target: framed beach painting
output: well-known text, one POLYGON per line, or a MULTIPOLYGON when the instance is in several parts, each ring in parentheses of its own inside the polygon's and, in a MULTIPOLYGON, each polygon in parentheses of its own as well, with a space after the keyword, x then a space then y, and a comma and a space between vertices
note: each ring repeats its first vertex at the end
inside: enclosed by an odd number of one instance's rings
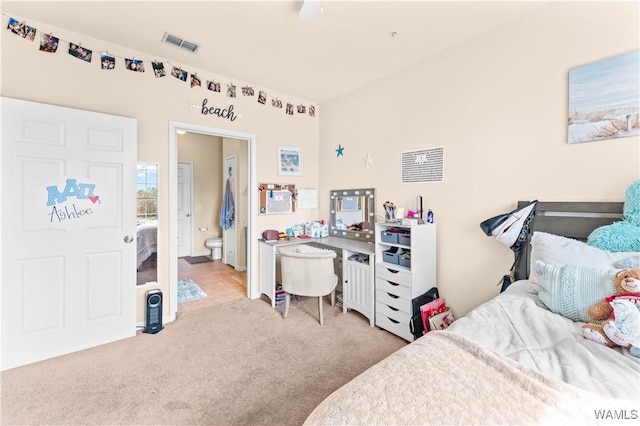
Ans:
POLYGON ((568 144, 629 137, 640 135, 640 50, 631 52, 569 70, 568 144))
POLYGON ((301 176, 302 174, 302 167, 301 148, 296 147, 278 146, 278 175, 301 176))

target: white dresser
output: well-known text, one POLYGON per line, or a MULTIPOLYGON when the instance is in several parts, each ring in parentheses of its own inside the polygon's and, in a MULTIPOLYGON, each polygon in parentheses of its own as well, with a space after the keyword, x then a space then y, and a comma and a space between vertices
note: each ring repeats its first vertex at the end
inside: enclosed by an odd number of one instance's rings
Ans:
POLYGON ((412 316, 412 299, 424 293, 436 285, 436 225, 432 223, 412 226, 405 226, 392 223, 376 223, 375 283, 376 289, 376 325, 393 333, 409 341, 414 341, 410 328, 410 320, 412 316))

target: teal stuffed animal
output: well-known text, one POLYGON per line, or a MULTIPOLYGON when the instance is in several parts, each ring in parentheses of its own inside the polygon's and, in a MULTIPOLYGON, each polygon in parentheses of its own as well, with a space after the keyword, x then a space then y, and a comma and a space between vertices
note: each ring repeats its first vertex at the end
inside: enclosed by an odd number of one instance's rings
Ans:
POLYGON ((628 187, 625 194, 625 200, 623 208, 623 220, 614 223, 610 225, 600 227, 596 229, 588 236, 587 243, 592 246, 612 252, 640 252, 640 180, 637 180, 628 187))

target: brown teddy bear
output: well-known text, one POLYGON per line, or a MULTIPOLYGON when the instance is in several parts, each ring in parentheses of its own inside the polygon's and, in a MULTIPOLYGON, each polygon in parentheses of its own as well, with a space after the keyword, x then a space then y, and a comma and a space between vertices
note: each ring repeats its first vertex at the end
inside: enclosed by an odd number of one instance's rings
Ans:
POLYGON ((610 303, 613 300, 622 298, 630 301, 634 304, 640 303, 640 268, 621 270, 616 276, 614 283, 617 294, 609 296, 602 301, 592 306, 588 311, 589 316, 594 320, 603 322, 598 324, 594 323, 585 323, 582 328, 583 336, 588 339, 607 346, 612 347, 617 345, 607 336, 604 329, 612 321, 613 309, 610 303))

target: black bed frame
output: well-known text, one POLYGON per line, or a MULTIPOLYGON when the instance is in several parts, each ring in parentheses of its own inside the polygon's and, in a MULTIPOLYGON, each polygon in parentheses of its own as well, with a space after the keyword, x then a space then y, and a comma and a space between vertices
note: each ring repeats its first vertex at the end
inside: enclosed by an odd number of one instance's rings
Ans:
MULTIPOLYGON (((531 224, 531 230, 524 245, 523 252, 515 264, 514 271, 516 280, 529 278, 530 245, 530 239, 533 232, 538 231, 560 235, 585 242, 589 234, 596 228, 622 220, 623 202, 539 202, 536 206, 531 224)), ((518 207, 528 204, 530 201, 518 201, 518 207)))

